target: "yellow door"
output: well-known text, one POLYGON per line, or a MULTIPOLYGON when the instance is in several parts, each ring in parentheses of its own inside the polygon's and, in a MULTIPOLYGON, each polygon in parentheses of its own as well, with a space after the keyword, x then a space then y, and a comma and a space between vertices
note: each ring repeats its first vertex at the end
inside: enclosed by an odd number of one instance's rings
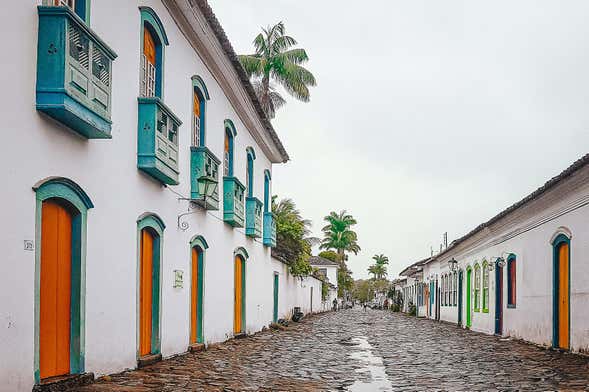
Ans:
POLYGON ((42 203, 41 244, 40 298, 39 355, 39 367, 41 379, 70 373, 70 330, 71 308, 71 269, 72 247, 72 216, 64 207, 50 200, 42 203))
POLYGON ((154 240, 153 235, 146 229, 142 229, 141 234, 140 277, 140 356, 149 355, 151 352, 152 326, 152 300, 153 278, 153 246, 154 240))
POLYGON ((565 349, 569 349, 569 246, 567 243, 563 243, 559 249, 559 267, 558 308, 558 320, 559 326, 558 330, 559 342, 559 347, 565 349))
POLYGON ((192 265, 191 288, 191 324, 190 343, 192 344, 197 343, 198 331, 198 293, 199 289, 198 284, 198 273, 199 275, 198 267, 199 257, 198 252, 196 248, 192 248, 192 265))
POLYGON ((242 296, 243 292, 243 271, 242 266, 243 260, 238 256, 236 255, 234 265, 234 273, 235 281, 234 285, 235 289, 234 298, 234 333, 237 334, 242 332, 242 320, 243 316, 242 312, 243 306, 243 300, 242 296))

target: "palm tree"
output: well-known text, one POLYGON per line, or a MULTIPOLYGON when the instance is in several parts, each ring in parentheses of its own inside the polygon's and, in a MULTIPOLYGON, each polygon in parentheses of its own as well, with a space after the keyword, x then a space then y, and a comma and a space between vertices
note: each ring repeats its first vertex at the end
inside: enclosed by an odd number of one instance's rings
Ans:
POLYGON ((388 264, 389 260, 388 257, 383 254, 379 254, 381 255, 375 255, 371 258, 376 262, 377 265, 384 265, 388 264))
POLYGON ((387 274, 387 272, 386 267, 382 264, 375 264, 368 267, 368 271, 369 273, 374 275, 374 280, 380 280, 384 278, 387 274))
POLYGON ((338 254, 340 264, 345 265, 345 252, 350 252, 357 254, 361 249, 357 242, 357 233, 350 228, 358 222, 344 210, 339 213, 332 212, 327 216, 323 218, 328 224, 322 228, 324 235, 320 247, 322 249, 335 249, 338 254))
POLYGON ((277 201, 276 196, 272 196, 272 212, 274 212, 277 229, 277 242, 276 247, 271 250, 273 256, 286 262, 292 266, 302 266, 306 267, 311 251, 311 247, 319 242, 318 238, 310 236, 310 231, 311 221, 303 218, 292 199, 284 199, 277 201))
POLYGON ((256 37, 253 42, 255 49, 255 54, 237 56, 245 71, 250 78, 263 109, 269 118, 273 118, 277 109, 285 104, 284 98, 276 91, 275 86, 271 83, 271 79, 279 84, 291 95, 304 102, 308 102, 310 94, 308 87, 316 85, 316 80, 312 73, 302 66, 308 59, 306 51, 301 48, 291 48, 298 43, 294 38, 285 34, 285 28, 282 21, 261 31, 256 37))
POLYGON ((376 280, 377 278, 377 276, 376 265, 373 265, 369 266, 367 270, 368 270, 369 274, 371 274, 373 275, 373 279, 376 280))

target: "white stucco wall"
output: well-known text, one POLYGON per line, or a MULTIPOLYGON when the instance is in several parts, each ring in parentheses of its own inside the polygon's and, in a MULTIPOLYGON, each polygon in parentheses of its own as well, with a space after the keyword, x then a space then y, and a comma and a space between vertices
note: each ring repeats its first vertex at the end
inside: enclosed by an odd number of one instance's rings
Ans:
MULTIPOLYGON (((587 352, 589 348, 589 315, 586 310, 589 306, 589 265, 584 261, 589 251, 589 228, 587 224, 589 216, 589 169, 584 168, 574 176, 504 220, 496 223, 492 229, 478 235, 424 267, 424 276, 426 280, 437 277, 449 272, 447 261, 454 257, 458 262, 458 267, 465 272, 463 281, 462 324, 466 325, 466 267, 474 268, 475 262, 481 266, 481 283, 483 261, 492 262, 497 256, 506 258, 510 253, 517 256, 516 281, 516 308, 507 308, 507 294, 508 286, 507 265, 503 269, 503 334, 548 346, 552 345, 553 332, 553 251, 551 240, 560 232, 572 233, 570 247, 570 350, 587 352)), ((496 288, 495 271, 489 271, 489 313, 474 312, 474 294, 471 294, 471 308, 472 330, 491 334, 495 332, 495 294, 496 288)), ((458 322, 458 306, 441 306, 440 317, 442 321, 458 322)), ((474 269, 471 282, 474 287, 474 269)))
POLYGON ((19 37, 5 41, 5 49, 12 59, 0 66, 4 93, 0 99, 7 131, 0 157, 2 187, 0 213, 5 223, 0 236, 4 251, 1 263, 10 276, 0 287, 0 316, 4 327, 0 331, 0 390, 13 391, 30 390, 34 382, 35 324, 35 252, 23 251, 23 240, 35 240, 35 183, 50 176, 66 177, 76 182, 91 198, 95 207, 88 211, 85 308, 85 370, 100 375, 135 367, 137 356, 138 289, 137 218, 146 211, 156 213, 165 223, 161 272, 161 353, 168 356, 186 351, 189 340, 190 239, 201 234, 209 244, 204 267, 204 304, 203 329, 206 342, 220 342, 232 336, 233 320, 233 251, 242 246, 249 252, 246 269, 246 332, 258 331, 272 320, 273 274, 277 271, 280 276, 280 312, 285 315, 295 306, 301 306, 305 313, 310 311, 310 287, 314 290, 313 311, 320 309, 321 287, 316 279, 309 279, 299 285, 270 257, 270 249, 244 235, 244 229, 235 229, 222 222, 222 211, 198 211, 184 219, 191 225, 185 232, 177 228, 177 214, 187 211, 187 201, 178 201, 179 195, 189 197, 189 155, 192 100, 191 76, 199 74, 207 85, 211 98, 206 107, 206 143, 217 157, 222 157, 225 119, 232 119, 237 129, 234 153, 234 173, 245 184, 246 147, 253 146, 257 155, 254 167, 254 195, 263 201, 263 171, 271 168, 271 163, 246 128, 214 78, 186 40, 160 1, 103 0, 91 2, 91 28, 119 54, 112 66, 112 140, 85 140, 35 110, 35 95, 38 16, 36 6, 40 1, 7 2, 3 8, 12 17, 6 18, 1 28, 4 36, 19 37), (161 18, 170 42, 165 54, 164 101, 183 122, 179 134, 180 185, 166 188, 137 169, 137 97, 139 92, 140 16, 138 5, 151 6, 161 18), (174 270, 184 271, 184 288, 173 288, 174 270))

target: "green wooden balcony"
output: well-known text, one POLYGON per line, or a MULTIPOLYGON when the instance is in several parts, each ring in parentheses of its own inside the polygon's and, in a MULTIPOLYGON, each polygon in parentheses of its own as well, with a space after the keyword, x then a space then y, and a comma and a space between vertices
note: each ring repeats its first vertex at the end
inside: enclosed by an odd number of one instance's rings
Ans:
POLYGON ((116 53, 109 47, 67 6, 38 6, 39 20, 37 54, 36 108, 86 138, 111 138, 111 123, 112 61, 117 57, 116 53))
POLYGON ((265 246, 274 247, 276 246, 276 223, 274 214, 271 212, 264 212, 263 233, 263 243, 265 246))
POLYGON ((173 185, 179 184, 178 151, 178 133, 181 122, 163 102, 157 97, 139 97, 138 102, 138 168, 164 184, 173 185))
POLYGON ((224 221, 234 227, 243 227, 245 219, 244 202, 245 186, 235 177, 226 177, 223 178, 223 193, 224 197, 223 201, 224 213, 223 215, 224 221))
POLYGON ((262 229, 263 203, 258 199, 254 197, 246 197, 246 235, 250 237, 258 238, 262 236, 262 229))
POLYGON ((199 147, 192 146, 191 149, 191 198, 197 200, 204 199, 205 205, 203 205, 206 209, 215 210, 219 210, 219 189, 218 182, 220 161, 208 148, 203 146, 199 147), (199 194, 199 180, 202 176, 206 176, 213 180, 217 185, 213 194, 204 198, 204 195, 199 194))

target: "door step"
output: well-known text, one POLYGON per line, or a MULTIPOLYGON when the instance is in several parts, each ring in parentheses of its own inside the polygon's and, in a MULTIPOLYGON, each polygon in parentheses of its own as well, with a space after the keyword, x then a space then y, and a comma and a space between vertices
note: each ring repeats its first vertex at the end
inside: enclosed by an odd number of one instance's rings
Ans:
POLYGON ((240 332, 242 333, 235 334, 234 337, 236 339, 242 339, 248 336, 247 335, 245 332, 240 332))
POLYGON ((153 354, 151 355, 147 355, 139 358, 137 362, 137 367, 140 368, 151 365, 158 362, 162 360, 162 355, 160 354, 153 354))
POLYGON ((80 374, 68 375, 52 377, 47 379, 41 380, 40 384, 35 385, 32 390, 34 392, 53 392, 70 390, 74 390, 80 387, 93 383, 94 379, 94 373, 84 373, 80 374))
POLYGON ((193 343, 195 344, 190 344, 188 348, 188 351, 192 353, 203 351, 205 350, 205 345, 201 343, 193 343))

